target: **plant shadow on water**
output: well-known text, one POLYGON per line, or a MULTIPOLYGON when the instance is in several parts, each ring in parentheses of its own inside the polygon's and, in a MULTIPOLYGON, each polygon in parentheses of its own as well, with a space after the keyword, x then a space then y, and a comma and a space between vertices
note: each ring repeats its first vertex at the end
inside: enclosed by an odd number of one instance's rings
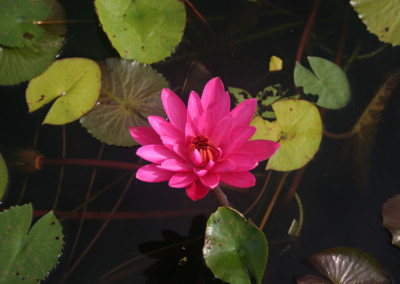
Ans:
MULTIPOLYGON (((10 172, 8 189, 2 207, 31 202, 38 217, 41 210, 51 210, 58 199, 55 211, 63 227, 65 245, 59 263, 43 283, 158 283, 221 283, 206 266, 202 254, 206 221, 218 205, 211 193, 201 200, 194 202, 186 197, 185 190, 169 188, 167 183, 145 183, 135 179, 130 183, 132 173, 124 170, 97 168, 92 186, 93 167, 71 166, 66 165, 60 181, 60 166, 47 166, 28 177, 16 171, 10 172), (78 242, 74 248, 75 239, 81 221, 79 212, 69 217, 69 212, 84 203, 89 187, 96 198, 88 204, 87 211, 78 242), (80 261, 79 256, 85 251, 123 193, 128 183, 128 190, 104 231, 80 261), (71 270, 77 259, 80 263, 71 270), (20 201, 21 190, 25 191, 20 201)), ((399 162, 400 87, 396 87, 382 116, 371 156, 370 175, 354 177, 352 166, 351 139, 341 140, 324 137, 318 152, 305 171, 296 189, 302 206, 303 222, 299 236, 293 238, 287 234, 293 219, 299 219, 299 203, 289 190, 297 171, 289 174, 264 229, 269 245, 268 263, 262 283, 296 283, 296 277, 313 273, 305 258, 326 249, 342 246, 359 248, 374 256, 383 266, 394 283, 399 283, 400 251, 391 244, 391 235, 382 225, 381 211, 383 202, 400 191, 399 162), (369 180, 369 191, 360 192, 358 178, 369 180)), ((227 86, 240 87, 254 94, 266 86, 278 83, 295 93, 293 78, 294 61, 303 29, 315 1, 255 1, 257 6, 251 1, 192 1, 192 4, 208 23, 204 25, 188 7, 185 34, 175 53, 163 61, 151 65, 170 82, 170 87, 186 101, 191 89, 201 94, 205 82, 211 77, 220 76, 227 86), (279 55, 284 61, 283 72, 268 72, 268 63, 271 55, 279 55)), ((349 131, 356 122, 386 77, 400 67, 400 51, 398 47, 387 47, 373 56, 357 60, 351 57, 358 48, 361 55, 380 49, 384 45, 368 32, 346 0, 338 1, 322 1, 304 54, 328 58, 333 61, 338 47, 344 22, 348 20, 342 65, 349 64, 346 71, 351 87, 351 101, 341 110, 326 110, 323 128, 338 134, 349 131)), ((101 151, 101 159, 145 164, 135 155, 137 147, 124 148, 104 145, 93 137, 77 121, 63 126, 40 125, 50 107, 28 114, 25 98, 26 82, 12 87, 0 87, 2 102, 0 106, 0 145, 17 146, 31 146, 38 135, 36 148, 48 158, 61 158, 64 144, 67 158, 97 159, 101 151)), ((84 57, 99 60, 118 55, 99 26, 92 1, 60 1, 69 19, 83 19, 87 22, 68 25, 68 34, 59 58, 84 57)), ((240 212, 245 212, 261 192, 265 179, 265 161, 254 170, 257 180, 256 188, 243 190, 223 188, 233 206, 240 212)), ((265 194, 247 216, 256 224, 260 223, 283 173, 274 172, 265 194)))

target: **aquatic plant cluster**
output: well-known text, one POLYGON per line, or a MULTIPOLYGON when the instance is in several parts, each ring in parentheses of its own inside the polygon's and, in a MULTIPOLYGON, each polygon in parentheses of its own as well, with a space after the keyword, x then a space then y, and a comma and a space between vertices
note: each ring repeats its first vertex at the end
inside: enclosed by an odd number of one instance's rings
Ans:
MULTIPOLYGON (((32 147, 0 146, 0 243, 1 283, 66 283, 113 219, 140 219, 153 218, 151 213, 117 211, 130 189, 146 191, 156 188, 158 196, 145 199, 146 204, 177 203, 168 200, 185 190, 187 197, 185 201, 178 200, 180 210, 155 213, 160 219, 202 213, 194 219, 187 239, 169 230, 162 232, 166 242, 146 242, 138 245, 141 255, 128 260, 118 259, 119 264, 95 280, 79 276, 80 281, 112 283, 130 283, 129 275, 137 270, 132 264, 146 256, 160 258, 143 273, 151 281, 157 282, 159 276, 166 283, 262 283, 270 280, 270 265, 274 266, 276 254, 271 257, 267 222, 282 193, 287 191, 283 203, 296 205, 299 217, 293 219, 287 235, 286 247, 278 253, 285 254, 302 233, 304 215, 302 202, 297 190, 310 163, 320 151, 323 136, 336 139, 351 138, 353 150, 355 174, 360 195, 368 195, 371 154, 383 112, 400 79, 400 71, 395 71, 386 79, 350 131, 335 135, 324 128, 325 113, 348 108, 351 95, 351 85, 345 73, 356 59, 361 47, 345 56, 344 47, 350 10, 354 10, 370 32, 383 42, 398 46, 400 23, 397 19, 400 8, 396 1, 351 1, 344 6, 347 14, 335 62, 318 56, 302 58, 307 42, 314 41, 324 49, 329 49, 310 35, 321 1, 313 0, 310 6, 305 5, 310 12, 306 19, 259 32, 244 39, 249 41, 298 26, 304 27, 290 75, 291 88, 275 74, 286 72, 291 59, 271 55, 267 73, 275 81, 254 94, 254 86, 230 79, 221 70, 210 72, 196 52, 182 51, 199 45, 198 36, 191 37, 190 32, 207 34, 215 46, 224 41, 236 47, 243 39, 231 41, 229 33, 218 36, 212 22, 219 19, 203 17, 213 8, 190 0, 95 0, 92 8, 98 28, 112 56, 100 56, 99 60, 66 55, 62 45, 68 46, 69 29, 75 25, 86 25, 86 20, 70 19, 57 0, 1 0, 0 5, 0 85, 10 89, 29 81, 24 91, 28 115, 40 115, 35 136, 49 125, 63 129, 62 158, 49 158, 37 149, 37 137, 32 147), (61 211, 61 194, 65 165, 93 167, 91 180, 85 200, 67 212, 61 211), (52 210, 42 210, 25 190, 31 177, 43 173, 51 165, 60 165, 59 182, 52 210), (96 193, 91 192, 100 168, 106 168, 102 177, 112 175, 116 169, 129 171, 130 175, 110 212, 90 212, 87 208, 127 176, 122 175, 96 193), (66 158, 66 125, 76 125, 87 132, 91 143, 102 143, 97 159, 66 158), (105 219, 100 228, 78 257, 74 256, 84 222, 91 219, 105 219), (104 148, 122 150, 127 161, 101 159, 104 148), (63 241, 74 239, 67 227, 67 219, 80 219, 73 245, 63 241), (19 192, 14 190, 13 179, 16 171, 23 173, 25 181, 19 192), (188 72, 172 65, 181 60, 189 60, 188 72), (252 199, 247 210, 243 210, 247 199, 252 199), (178 73, 182 80, 177 80, 169 73, 178 73), (166 72, 164 66, 170 66, 173 72, 166 72), (256 188, 262 179, 264 183, 261 189, 256 188), (346 57, 347 62, 342 69, 341 62, 346 57), (235 198, 235 194, 242 194, 245 198, 235 198), (392 11, 383 16, 382 11, 392 11)), ((313 254, 307 259, 319 275, 307 273, 295 275, 292 280, 298 283, 391 283, 391 277, 377 260, 362 249, 340 245, 313 254)), ((246 25, 233 27, 242 38, 244 28, 249 32, 258 25, 252 22, 261 11, 298 18, 297 10, 290 5, 261 0, 238 0, 223 4, 232 8, 231 13, 245 17, 246 25)), ((394 245, 399 247, 400 231, 400 200, 396 194, 382 206, 383 225, 392 235, 394 245)), ((364 57, 374 56, 388 46, 380 43, 381 47, 364 57)), ((238 21, 237 15, 228 27, 238 21)))

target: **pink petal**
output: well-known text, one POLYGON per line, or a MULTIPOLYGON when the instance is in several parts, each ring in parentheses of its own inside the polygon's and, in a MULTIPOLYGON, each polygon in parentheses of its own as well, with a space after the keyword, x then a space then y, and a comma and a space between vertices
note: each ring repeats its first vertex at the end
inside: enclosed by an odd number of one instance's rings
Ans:
POLYGON ((142 145, 155 144, 161 144, 161 140, 158 134, 150 127, 130 127, 130 133, 133 138, 140 144, 142 145))
POLYGON ((187 112, 187 121, 196 122, 197 122, 201 115, 203 111, 202 103, 201 102, 200 98, 196 92, 192 91, 189 96, 187 112))
POLYGON ((161 95, 162 102, 167 115, 172 125, 173 125, 183 132, 184 131, 187 117, 187 111, 186 107, 182 101, 176 94, 171 91, 167 89, 163 89, 161 95))
POLYGON ((146 145, 141 147, 137 150, 136 154, 142 158, 148 161, 159 164, 163 162, 164 160, 169 159, 174 159, 178 158, 178 155, 177 155, 173 152, 161 144, 157 144, 155 145, 146 145))
POLYGON ((235 149, 242 147, 242 145, 246 143, 254 134, 256 132, 256 128, 252 126, 241 126, 243 127, 234 128, 231 132, 230 136, 226 140, 221 146, 222 151, 226 154, 234 150, 235 149))
POLYGON ((193 173, 175 173, 171 178, 169 182, 169 186, 175 188, 183 188, 193 183, 197 178, 197 176, 193 173))
POLYGON ((194 166, 199 167, 201 166, 203 162, 201 156, 200 152, 196 149, 191 153, 191 154, 190 158, 192 163, 193 163, 194 166))
POLYGON ((169 159, 164 161, 163 161, 160 166, 160 168, 171 171, 176 172, 186 172, 193 171, 193 167, 191 164, 191 163, 181 161, 174 159, 169 159))
POLYGON ((238 149, 235 149, 235 152, 243 152, 247 153, 251 155, 258 161, 262 161, 267 159, 271 157, 278 149, 280 145, 279 143, 267 140, 250 140, 252 141, 248 141, 238 149))
POLYGON ((225 118, 218 123, 212 132, 211 136, 210 137, 215 146, 218 147, 222 142, 227 140, 229 136, 232 129, 233 122, 233 118, 230 114, 226 116, 225 117, 225 118))
POLYGON ((232 172, 222 173, 220 174, 220 178, 221 182, 231 185, 235 187, 244 188, 252 187, 254 186, 256 181, 254 175, 247 171, 243 172, 232 172))
POLYGON ((211 133, 214 129, 216 124, 215 121, 215 117, 213 111, 209 110, 207 110, 203 112, 199 120, 198 125, 199 132, 208 137, 212 134, 211 133))
POLYGON ((233 128, 248 125, 252 118, 255 112, 257 104, 257 100, 255 98, 251 98, 244 101, 234 108, 231 112, 231 115, 232 113, 234 119, 234 123, 233 128))
POLYGON ((184 160, 189 162, 188 151, 186 144, 179 139, 175 137, 167 136, 162 136, 160 137, 162 141, 162 142, 167 148, 175 153, 184 160))
POLYGON ((164 136, 169 136, 178 138, 182 140, 183 140, 183 130, 182 132, 169 122, 162 118, 157 116, 148 116, 148 121, 155 131, 157 133, 161 136, 166 135, 164 136))
POLYGON ((220 175, 217 173, 213 172, 209 172, 205 175, 200 177, 201 182, 206 186, 213 189, 214 188, 218 186, 220 179, 220 175))
POLYGON ((199 168, 195 168, 194 170, 197 175, 198 176, 200 177, 205 175, 214 167, 215 163, 214 161, 210 160, 205 167, 199 168))
POLYGON ((198 200, 206 196, 210 189, 202 184, 199 180, 197 180, 190 185, 186 187, 186 193, 188 197, 194 201, 198 200))
POLYGON ((213 111, 214 111, 216 117, 216 121, 219 121, 229 114, 230 110, 230 97, 228 92, 224 92, 223 95, 222 93, 213 107, 213 111))
POLYGON ((195 137, 200 134, 200 132, 196 124, 191 122, 189 119, 186 124, 185 131, 185 139, 186 143, 190 143, 191 139, 195 137))
POLYGON ((203 91, 201 100, 202 104, 204 110, 211 108, 215 105, 215 103, 221 94, 225 93, 225 90, 222 81, 217 77, 214 78, 210 80, 209 80, 205 87, 203 91))
POLYGON ((232 171, 236 168, 236 164, 232 161, 231 160, 227 160, 223 159, 225 160, 221 160, 215 163, 215 165, 213 168, 213 172, 227 172, 232 171))
POLYGON ((257 160, 251 155, 246 153, 231 153, 227 155, 224 158, 228 159, 234 162, 236 166, 234 170, 234 172, 241 172, 250 170, 256 167, 258 164, 257 160))
POLYGON ((159 168, 158 165, 154 164, 151 164, 140 167, 136 174, 136 178, 142 181, 149 182, 161 182, 169 180, 172 176, 173 176, 174 172, 164 170, 159 168))

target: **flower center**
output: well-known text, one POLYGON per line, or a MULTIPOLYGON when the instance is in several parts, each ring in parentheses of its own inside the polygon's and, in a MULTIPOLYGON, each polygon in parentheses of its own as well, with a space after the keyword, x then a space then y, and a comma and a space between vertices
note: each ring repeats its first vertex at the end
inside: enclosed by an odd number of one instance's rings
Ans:
POLYGON ((207 164, 210 160, 214 160, 218 154, 218 150, 217 149, 209 138, 203 135, 198 135, 192 139, 190 145, 188 146, 189 154, 191 155, 196 149, 199 151, 202 163, 203 164, 207 164))

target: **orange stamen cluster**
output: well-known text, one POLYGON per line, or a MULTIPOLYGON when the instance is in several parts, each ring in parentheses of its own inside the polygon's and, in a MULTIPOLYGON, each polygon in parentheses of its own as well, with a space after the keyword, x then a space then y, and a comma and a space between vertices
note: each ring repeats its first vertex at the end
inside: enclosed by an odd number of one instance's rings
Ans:
POLYGON ((198 135, 192 139, 190 144, 188 148, 190 154, 192 154, 195 150, 196 148, 199 152, 201 157, 202 163, 208 163, 209 161, 214 159, 216 155, 216 149, 211 140, 207 137, 203 135, 198 135))

